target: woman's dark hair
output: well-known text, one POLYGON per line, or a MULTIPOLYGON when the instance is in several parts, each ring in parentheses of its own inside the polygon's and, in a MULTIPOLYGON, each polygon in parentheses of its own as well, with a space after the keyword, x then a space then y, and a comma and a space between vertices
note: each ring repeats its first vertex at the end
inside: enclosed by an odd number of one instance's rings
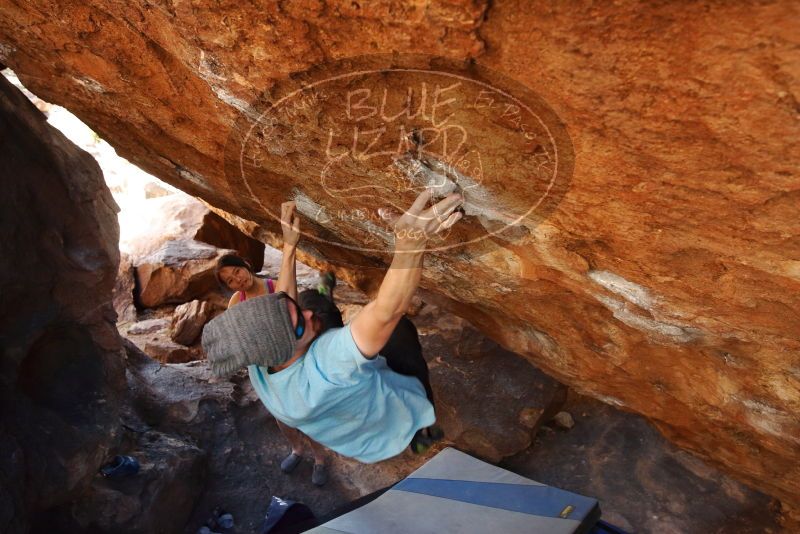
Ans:
POLYGON ((229 289, 220 276, 221 269, 225 267, 242 267, 247 269, 254 274, 251 265, 246 260, 235 254, 226 254, 219 258, 216 265, 214 273, 216 279, 221 286, 226 289, 229 289))
POLYGON ((329 297, 320 294, 317 289, 308 289, 300 293, 298 297, 298 302, 303 309, 307 309, 313 311, 314 315, 320 322, 321 329, 316 336, 318 336, 332 328, 338 328, 344 326, 341 312, 329 297))

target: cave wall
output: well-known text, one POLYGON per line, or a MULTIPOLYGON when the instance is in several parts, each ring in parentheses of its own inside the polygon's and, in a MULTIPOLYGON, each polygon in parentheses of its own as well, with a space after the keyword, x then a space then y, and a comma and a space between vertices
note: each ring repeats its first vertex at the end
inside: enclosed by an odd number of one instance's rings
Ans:
MULTIPOLYGON (((567 3, 497 1, 413 2, 270 2, 259 5, 236 3, 56 2, 4 2, 0 11, 0 56, 40 98, 68 107, 133 163, 240 219, 255 234, 278 229, 270 211, 285 199, 299 198, 305 215, 304 253, 337 264, 365 286, 374 285, 387 258, 385 250, 363 250, 369 227, 346 220, 313 219, 320 209, 370 208, 386 197, 373 189, 387 181, 382 167, 354 158, 334 176, 334 184, 372 187, 372 199, 327 197, 318 178, 325 147, 309 145, 337 115, 333 100, 314 102, 273 124, 272 137, 252 159, 248 180, 231 168, 231 140, 246 141, 248 121, 303 84, 361 64, 345 59, 380 52, 414 53, 415 67, 486 81, 531 105, 556 134, 544 155, 560 150, 557 202, 473 247, 429 254, 422 285, 496 340, 583 393, 649 417, 668 438, 789 504, 800 504, 800 232, 797 225, 800 122, 796 87, 800 71, 797 2, 567 3)), ((494 204, 475 203, 453 238, 465 240, 492 227, 490 214, 534 204, 540 192, 523 171, 535 160, 537 147, 514 141, 514 117, 485 112, 466 105, 459 116, 482 155, 482 184, 495 193, 494 204)), ((399 207, 414 195, 397 184, 388 188, 399 207)), ((471 97, 464 85, 451 94, 471 97)))
POLYGON ((43 520, 46 527, 47 510, 75 499, 87 487, 119 438, 119 418, 125 386, 124 356, 115 324, 116 316, 110 300, 119 260, 116 207, 95 160, 46 123, 46 119, 21 92, 0 75, 0 182, 4 188, 0 200, 0 299, 0 449, 0 531, 22 533, 43 520))

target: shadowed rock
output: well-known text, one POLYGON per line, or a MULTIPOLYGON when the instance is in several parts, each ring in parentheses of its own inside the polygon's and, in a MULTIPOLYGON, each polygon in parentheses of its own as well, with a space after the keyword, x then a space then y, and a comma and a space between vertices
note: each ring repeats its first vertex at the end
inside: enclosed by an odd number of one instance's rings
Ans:
POLYGON ((124 358, 115 326, 111 295, 119 262, 116 206, 94 160, 46 123, 45 118, 24 95, 0 76, 0 174, 4 188, 0 200, 0 307, 0 349, 2 353, 0 371, 0 426, 3 435, 0 458, 0 531, 19 532, 46 526, 50 510, 82 494, 120 437, 119 415, 124 399, 124 358))
POLYGON ((529 447, 539 427, 557 413, 566 396, 566 388, 514 354, 508 352, 486 339, 462 321, 453 323, 454 328, 442 328, 443 319, 448 317, 432 304, 413 320, 425 333, 425 355, 428 360, 437 408, 437 422, 444 430, 446 438, 461 450, 495 463, 529 447))
POLYGON ((128 324, 136 321, 137 314, 134 302, 135 280, 135 271, 129 255, 125 254, 121 254, 120 263, 113 293, 113 302, 114 308, 117 313, 117 323, 128 324))
POLYGON ((188 346, 193 344, 197 339, 201 333, 206 322, 212 318, 213 308, 212 304, 206 301, 193 300, 193 301, 177 306, 174 311, 170 331, 170 337, 177 343, 188 346))
POLYGON ((563 430, 556 422, 541 429, 532 448, 503 462, 501 466, 536 480, 582 494, 599 497, 604 519, 630 532, 719 533, 728 532, 755 534, 781 531, 775 504, 768 496, 748 488, 667 442, 655 429, 639 416, 619 411, 591 399, 572 395, 567 405, 575 420, 573 429, 563 430))

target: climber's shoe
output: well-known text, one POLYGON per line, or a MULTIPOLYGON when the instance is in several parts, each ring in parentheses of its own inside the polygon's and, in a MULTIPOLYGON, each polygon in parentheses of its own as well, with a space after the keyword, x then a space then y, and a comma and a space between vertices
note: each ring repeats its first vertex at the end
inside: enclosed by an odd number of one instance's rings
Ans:
POLYGON ((328 480, 328 475, 326 466, 323 462, 322 464, 315 463, 313 467, 312 475, 311 479, 313 484, 317 486, 323 486, 328 480))
POLYGON ((444 438, 444 433, 442 428, 435 424, 427 427, 427 432, 430 439, 434 442, 439 441, 444 438))
POLYGON ((281 462, 280 467, 281 471, 288 474, 294 470, 299 464, 302 458, 301 456, 293 452, 289 455, 281 462))
POLYGON ((425 434, 424 429, 419 429, 415 434, 411 441, 409 447, 414 454, 423 454, 429 450, 432 444, 432 439, 425 434))
POLYGON ((138 461, 131 456, 118 455, 114 457, 113 461, 101 467, 99 471, 101 475, 107 478, 115 478, 136 475, 140 468, 138 461))

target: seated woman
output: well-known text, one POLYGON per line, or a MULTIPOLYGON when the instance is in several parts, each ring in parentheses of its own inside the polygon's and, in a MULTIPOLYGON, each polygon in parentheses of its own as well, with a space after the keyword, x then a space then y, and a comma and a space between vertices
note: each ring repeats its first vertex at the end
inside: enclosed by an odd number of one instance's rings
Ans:
MULTIPOLYGON (((235 254, 226 254, 219 259, 215 271, 215 275, 220 285, 235 291, 228 304, 228 309, 251 298, 275 293, 275 281, 267 277, 263 277, 255 273, 247 261, 235 254)), ((297 430, 276 419, 279 428, 291 445, 291 453, 279 464, 283 473, 291 473, 300 462, 305 449, 305 443, 307 440, 314 458, 314 465, 312 473, 312 483, 320 487, 327 482, 326 457, 324 448, 297 430)), ((336 280, 333 273, 327 273, 316 290, 312 289, 301 292, 298 298, 305 308, 314 310, 323 331, 333 327, 343 327, 341 313, 332 301, 336 280)), ((291 226, 284 226, 284 253, 289 247, 293 257, 300 231, 293 231, 291 226)), ((293 214, 293 210, 287 211, 289 218, 293 214)), ((254 369, 249 369, 252 381, 254 369)))

